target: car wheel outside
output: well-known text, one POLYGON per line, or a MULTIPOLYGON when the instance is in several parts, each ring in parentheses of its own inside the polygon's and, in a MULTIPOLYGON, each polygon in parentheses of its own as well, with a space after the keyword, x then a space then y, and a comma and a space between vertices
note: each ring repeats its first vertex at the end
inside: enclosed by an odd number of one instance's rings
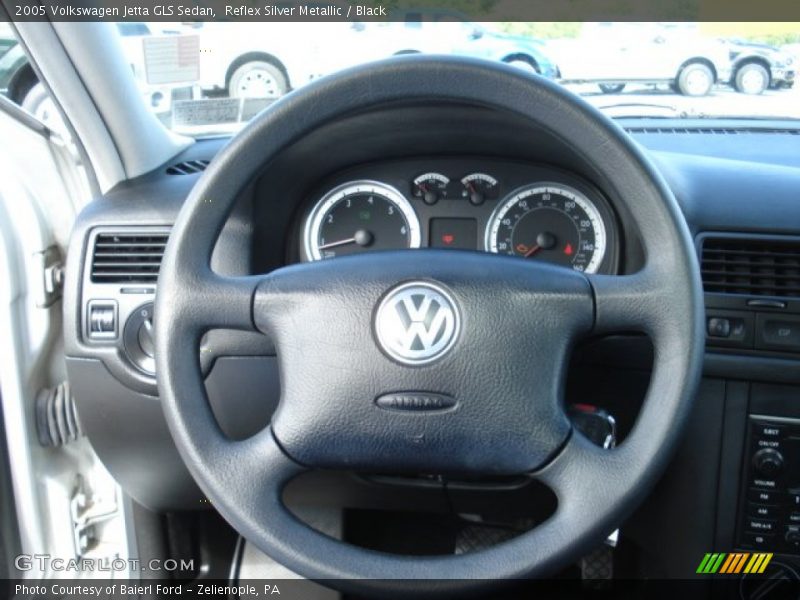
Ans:
POLYGON ((626 86, 626 84, 599 84, 600 91, 605 94, 617 94, 622 92, 626 86))
POLYGON ((680 72, 677 79, 677 85, 680 93, 686 96, 698 97, 707 95, 711 90, 714 83, 714 75, 712 71, 706 64, 698 62, 687 64, 680 72))
POLYGON ((236 98, 277 98, 283 96, 288 90, 288 83, 287 78, 281 68, 269 62, 261 60, 255 60, 246 63, 238 67, 232 74, 229 85, 229 96, 236 98))
POLYGON ((747 63, 739 68, 736 72, 734 80, 734 86, 737 91, 744 94, 753 95, 761 95, 769 86, 770 76, 767 70, 763 65, 756 63, 747 63))
POLYGON ((520 58, 519 58, 506 61, 506 64, 523 70, 531 73, 535 73, 539 74, 540 72, 536 65, 531 62, 531 61, 520 58))

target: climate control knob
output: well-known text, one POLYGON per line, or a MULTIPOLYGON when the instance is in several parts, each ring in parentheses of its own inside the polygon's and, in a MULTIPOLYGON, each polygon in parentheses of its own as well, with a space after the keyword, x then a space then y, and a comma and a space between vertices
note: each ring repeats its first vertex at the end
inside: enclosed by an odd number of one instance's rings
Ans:
POLYGON ((760 450, 754 454, 752 461, 754 468, 763 475, 768 476, 775 476, 782 470, 784 463, 784 459, 781 453, 775 449, 768 448, 760 450))

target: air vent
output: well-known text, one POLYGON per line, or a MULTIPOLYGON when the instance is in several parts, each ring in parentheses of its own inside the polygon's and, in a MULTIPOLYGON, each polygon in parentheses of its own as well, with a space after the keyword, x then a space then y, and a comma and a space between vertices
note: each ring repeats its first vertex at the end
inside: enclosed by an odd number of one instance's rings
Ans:
POLYGON ((93 283, 155 283, 168 237, 168 232, 120 232, 118 233, 99 233, 95 239, 91 270, 91 279, 93 283))
POLYGON ((701 267, 705 292, 756 296, 789 297, 800 297, 800 239, 728 237, 708 237, 703 240, 701 267))
POLYGON ((666 134, 695 135, 699 134, 706 135, 750 135, 754 134, 771 135, 800 135, 800 129, 780 128, 763 128, 759 127, 755 128, 711 127, 676 127, 649 126, 645 127, 632 127, 626 128, 627 132, 633 134, 666 134))
POLYGON ((187 175, 197 173, 204 171, 210 162, 209 160, 193 160, 191 161, 186 161, 172 165, 166 169, 166 172, 171 175, 187 175))

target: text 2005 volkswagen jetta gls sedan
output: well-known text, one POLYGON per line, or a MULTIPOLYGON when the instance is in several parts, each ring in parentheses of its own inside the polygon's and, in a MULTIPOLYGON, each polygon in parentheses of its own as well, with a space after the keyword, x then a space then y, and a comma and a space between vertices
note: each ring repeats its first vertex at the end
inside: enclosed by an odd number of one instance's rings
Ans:
MULTIPOLYGON (((464 29, 443 21, 435 54, 383 55, 374 24, 297 24, 298 38, 260 36, 275 23, 162 24, 131 47, 109 22, 14 22, 13 32, 58 112, 46 126, 7 99, 0 99, 0 234, 2 253, 2 567, 9 594, 58 593, 116 585, 125 594, 291 595, 314 598, 494 594, 502 583, 553 593, 681 594, 711 599, 796 597, 800 572, 800 129, 796 91, 778 89, 747 97, 719 84, 703 98, 682 95, 667 84, 629 82, 622 90, 563 85, 530 69, 462 55, 464 29), (200 68, 221 37, 253 50, 227 73, 248 64, 251 89, 275 90, 267 79, 280 72, 289 91, 283 96, 202 91, 200 68), (157 116, 142 100, 138 77, 177 91, 157 116), (368 39, 378 61, 351 66, 342 49, 368 39), (323 77, 293 82, 281 58, 289 55, 323 77)), ((578 27, 498 22, 483 26, 533 38, 546 55, 548 37, 562 36, 600 56, 578 27)), ((715 40, 726 34, 701 23, 691 31, 715 40)), ((769 38, 774 23, 736 35, 769 38)))

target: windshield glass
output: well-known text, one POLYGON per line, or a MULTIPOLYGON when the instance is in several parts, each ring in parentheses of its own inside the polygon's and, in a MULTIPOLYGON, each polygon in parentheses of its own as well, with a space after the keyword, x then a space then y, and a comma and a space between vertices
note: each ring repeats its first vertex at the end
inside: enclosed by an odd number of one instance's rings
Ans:
POLYGON ((295 23, 277 22, 117 23, 116 29, 144 100, 170 129, 195 136, 235 131, 270 103, 322 76, 367 61, 404 54, 431 53, 466 56, 500 62, 545 77, 567 87, 613 117, 674 118, 800 118, 800 95, 794 84, 796 66, 800 60, 800 23, 552 22, 475 22, 454 11, 429 9, 409 9, 393 16, 392 22, 341 22, 295 23))

